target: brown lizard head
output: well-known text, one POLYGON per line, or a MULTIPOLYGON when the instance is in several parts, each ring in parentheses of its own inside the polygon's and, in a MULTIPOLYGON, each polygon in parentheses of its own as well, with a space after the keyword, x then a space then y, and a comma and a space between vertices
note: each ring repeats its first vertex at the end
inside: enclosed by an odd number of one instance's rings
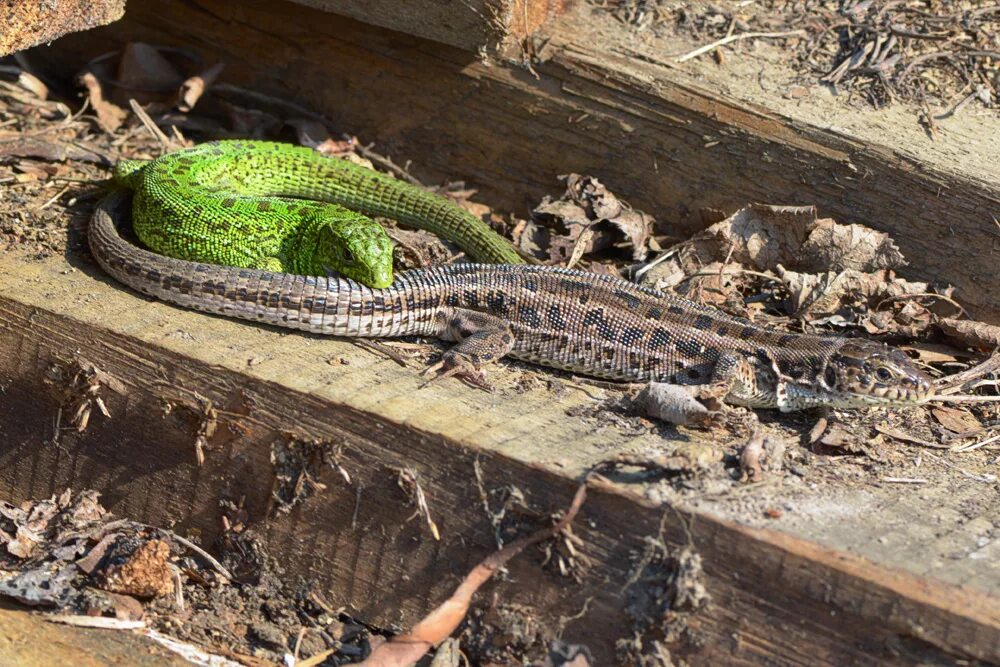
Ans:
POLYGON ((912 405, 924 402, 933 396, 934 390, 930 378, 915 366, 911 360, 902 352, 872 341, 851 339, 847 341, 832 353, 817 380, 819 386, 830 395, 833 406, 853 407, 899 405, 912 405))

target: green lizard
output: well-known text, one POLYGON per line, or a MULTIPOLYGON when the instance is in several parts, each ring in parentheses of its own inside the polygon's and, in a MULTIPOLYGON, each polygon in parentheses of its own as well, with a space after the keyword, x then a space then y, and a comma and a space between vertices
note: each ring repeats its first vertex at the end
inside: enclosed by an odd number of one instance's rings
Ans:
POLYGON ((318 276, 335 272, 377 289, 392 284, 392 243, 383 228, 365 215, 390 217, 403 224, 432 231, 457 244, 476 262, 523 264, 512 245, 471 214, 437 194, 341 159, 325 156, 303 146, 250 140, 212 142, 168 154, 148 162, 125 160, 116 165, 113 182, 134 191, 133 208, 134 230, 141 241, 154 251, 174 258, 246 268, 318 276))

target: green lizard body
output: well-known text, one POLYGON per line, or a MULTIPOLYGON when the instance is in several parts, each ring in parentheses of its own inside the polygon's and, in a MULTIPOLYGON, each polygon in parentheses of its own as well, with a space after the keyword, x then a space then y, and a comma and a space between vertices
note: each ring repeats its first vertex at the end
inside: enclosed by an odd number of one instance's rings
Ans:
POLYGON ((479 219, 444 198, 407 183, 341 159, 325 156, 305 147, 261 141, 217 141, 178 151, 148 162, 122 161, 115 168, 114 182, 134 191, 133 208, 134 229, 139 239, 153 251, 179 259, 305 275, 325 275, 332 271, 372 287, 383 288, 392 283, 392 244, 384 229, 364 214, 388 217, 406 225, 431 231, 458 244, 473 260, 490 263, 524 263, 511 245, 479 219))

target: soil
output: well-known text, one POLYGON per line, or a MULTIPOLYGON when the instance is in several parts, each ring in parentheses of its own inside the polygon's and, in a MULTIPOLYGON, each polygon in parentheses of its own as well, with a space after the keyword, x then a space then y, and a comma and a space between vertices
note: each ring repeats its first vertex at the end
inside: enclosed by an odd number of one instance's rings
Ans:
MULTIPOLYGON (((661 448, 606 467, 605 475, 622 483, 640 484, 650 499, 701 508, 742 523, 775 527, 953 583, 1000 595, 1000 523, 997 519, 1000 442, 987 440, 1000 424, 1000 410, 995 403, 971 407, 959 416, 923 408, 783 416, 763 412, 758 419, 768 433, 759 470, 741 461, 741 451, 755 423, 748 411, 734 411, 712 433, 716 446, 690 444, 688 427, 667 427, 650 420, 635 405, 633 388, 616 388, 511 362, 496 373, 503 391, 527 391, 565 382, 590 386, 601 399, 587 413, 571 415, 599 427, 672 436, 661 448), (900 563, 908 554, 930 555, 921 562, 900 563)), ((86 257, 83 241, 87 218, 115 159, 157 156, 164 148, 134 116, 110 132, 95 113, 95 100, 82 108, 71 90, 60 91, 69 104, 45 100, 9 82, 0 91, 0 247, 22 261, 65 254, 86 257)), ((288 582, 251 534, 233 532, 230 544, 214 545, 217 558, 244 574, 235 586, 193 585, 186 589, 188 611, 181 615, 164 600, 145 608, 159 629, 252 664, 254 659, 280 661, 304 626, 317 630, 301 636, 302 655, 337 649, 323 664, 343 664, 364 656, 370 629, 329 602, 310 594, 308 582, 288 582)), ((721 65, 706 57, 683 65, 693 77, 749 102, 762 103, 807 121, 882 140, 890 133, 895 149, 981 178, 993 175, 991 163, 974 156, 1000 152, 1000 133, 982 134, 984 123, 995 123, 995 110, 969 104, 928 130, 915 122, 915 107, 900 105, 862 112, 845 101, 842 93, 803 80, 803 73, 786 66, 786 50, 765 41, 740 42, 721 65)), ((936 372, 966 367, 974 357, 967 346, 951 345, 928 327, 909 341, 901 328, 888 332, 894 342, 916 342, 936 372)), ((786 294, 769 288, 770 282, 747 281, 733 289, 741 307, 780 326, 799 327, 782 309, 786 294)), ((629 49, 657 56, 684 51, 681 30, 636 30, 629 49)), ((580 265, 602 270, 636 271, 631 249, 620 240, 589 252, 580 265)), ((449 258, 455 252, 422 236, 398 232, 409 250, 399 257, 401 268, 449 258)), ((516 219, 480 208, 472 209, 508 233, 525 233, 516 219)), ((232 122, 208 117, 198 140, 239 131, 232 122)), ((270 138, 299 140, 302 133, 280 122, 275 130, 252 125, 270 138)), ((844 329, 820 321, 816 329, 840 334, 844 329)), ((242 109, 239 122, 253 122, 253 109, 242 109)), ((460 189, 452 187, 458 201, 470 206, 460 189)), ((673 240, 659 232, 653 242, 666 244, 673 240)), ((188 577, 196 581, 199 569, 192 567, 188 577)))

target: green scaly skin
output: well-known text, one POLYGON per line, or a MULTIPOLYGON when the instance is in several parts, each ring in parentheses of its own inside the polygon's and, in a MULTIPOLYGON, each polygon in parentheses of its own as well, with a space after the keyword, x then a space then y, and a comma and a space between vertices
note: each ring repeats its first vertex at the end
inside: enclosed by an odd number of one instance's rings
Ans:
POLYGON ((341 159, 325 156, 303 146, 259 141, 219 141, 175 152, 148 162, 123 160, 116 166, 113 180, 118 186, 133 189, 133 225, 138 238, 153 251, 178 259, 304 275, 325 275, 333 271, 371 287, 382 288, 392 284, 392 244, 385 230, 365 215, 389 217, 405 225, 431 231, 457 244, 476 262, 520 264, 524 262, 511 245, 479 219, 444 198, 407 183, 341 159))

